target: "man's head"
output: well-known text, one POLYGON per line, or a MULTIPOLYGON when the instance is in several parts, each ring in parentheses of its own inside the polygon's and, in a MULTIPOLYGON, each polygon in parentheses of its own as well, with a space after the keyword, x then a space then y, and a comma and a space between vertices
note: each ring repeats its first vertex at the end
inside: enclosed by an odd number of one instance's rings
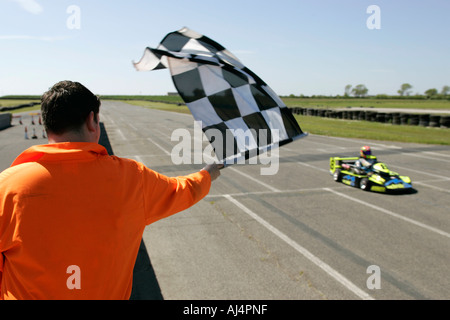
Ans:
POLYGON ((49 136, 62 136, 77 133, 82 135, 86 129, 89 131, 86 127, 86 123, 89 127, 89 119, 93 120, 98 126, 98 115, 101 102, 98 97, 80 83, 69 81, 61 81, 44 93, 41 99, 41 109, 44 126, 49 136))
POLYGON ((363 158, 368 158, 366 157, 371 156, 371 148, 368 146, 363 146, 360 151, 360 156, 363 158))

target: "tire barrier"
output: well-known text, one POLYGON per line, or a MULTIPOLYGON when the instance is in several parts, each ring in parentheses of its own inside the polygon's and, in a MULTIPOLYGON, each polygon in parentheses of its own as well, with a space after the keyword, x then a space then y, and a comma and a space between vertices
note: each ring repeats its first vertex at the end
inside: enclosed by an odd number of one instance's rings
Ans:
POLYGON ((385 113, 376 113, 376 122, 384 123, 386 122, 385 119, 385 113))
POLYGON ((417 114, 412 114, 411 113, 410 118, 409 124, 415 126, 417 126, 419 123, 419 115, 417 114))
POLYGON ((430 119, 430 115, 428 114, 423 114, 419 116, 419 125, 425 127, 429 126, 430 119))
POLYGON ((450 116, 441 116, 440 123, 440 127, 449 128, 450 128, 450 116))
POLYGON ((406 114, 401 114, 401 125, 408 125, 409 123, 410 114, 404 113, 406 114))
POLYGON ((24 108, 28 107, 32 107, 36 105, 40 104, 40 102, 32 102, 32 103, 17 105, 18 106, 4 107, 0 107, 0 112, 9 111, 24 108))
POLYGON ((400 125, 401 123, 401 118, 400 113, 392 113, 392 124, 395 125, 400 125))
POLYGON ((291 107, 290 109, 293 114, 322 117, 334 119, 357 120, 384 123, 389 123, 393 125, 405 125, 442 128, 450 128, 450 116, 429 114, 394 113, 359 110, 336 110, 320 108, 291 107))
POLYGON ((10 113, 2 113, 4 114, 0 114, 0 130, 6 129, 7 128, 11 126, 12 114, 10 113))
POLYGON ((437 115, 430 115, 430 119, 429 126, 432 127, 438 127, 440 126, 440 122, 441 116, 437 115))

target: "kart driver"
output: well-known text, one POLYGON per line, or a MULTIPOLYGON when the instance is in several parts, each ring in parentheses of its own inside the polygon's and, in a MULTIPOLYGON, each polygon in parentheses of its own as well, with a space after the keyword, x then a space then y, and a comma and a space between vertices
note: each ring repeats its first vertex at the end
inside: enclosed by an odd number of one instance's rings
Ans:
POLYGON ((360 151, 360 157, 355 163, 356 167, 360 168, 366 171, 371 168, 372 165, 376 163, 376 157, 372 156, 371 152, 371 148, 368 146, 363 146, 360 151))
MULTIPOLYGON (((371 149, 369 146, 363 146, 360 150, 360 158, 356 161, 354 166, 352 168, 357 174, 361 174, 361 173, 370 171, 371 167, 377 162, 376 156, 372 156, 371 149)), ((342 167, 347 170, 351 168, 351 166, 347 164, 343 164, 342 167)))

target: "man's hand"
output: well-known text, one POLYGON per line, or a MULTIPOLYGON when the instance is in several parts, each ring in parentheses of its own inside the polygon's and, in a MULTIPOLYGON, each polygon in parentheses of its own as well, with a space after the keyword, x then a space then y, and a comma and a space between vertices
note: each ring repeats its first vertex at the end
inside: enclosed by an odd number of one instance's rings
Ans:
POLYGON ((204 170, 208 171, 211 177, 211 181, 213 181, 217 179, 220 175, 220 169, 221 169, 225 166, 222 164, 217 164, 213 163, 215 164, 209 164, 205 166, 202 170, 204 170))

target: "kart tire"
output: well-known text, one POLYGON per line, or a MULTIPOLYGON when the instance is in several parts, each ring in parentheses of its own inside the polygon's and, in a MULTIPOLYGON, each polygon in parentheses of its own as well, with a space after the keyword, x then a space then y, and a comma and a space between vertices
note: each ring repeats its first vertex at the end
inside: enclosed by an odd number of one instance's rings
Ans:
POLYGON ((342 178, 341 174, 341 170, 340 169, 336 169, 334 173, 333 172, 333 177, 334 181, 339 182, 340 182, 342 178))
POLYGON ((368 179, 366 178, 362 178, 360 182, 360 189, 361 189, 365 191, 369 191, 370 189, 370 183, 368 179))

